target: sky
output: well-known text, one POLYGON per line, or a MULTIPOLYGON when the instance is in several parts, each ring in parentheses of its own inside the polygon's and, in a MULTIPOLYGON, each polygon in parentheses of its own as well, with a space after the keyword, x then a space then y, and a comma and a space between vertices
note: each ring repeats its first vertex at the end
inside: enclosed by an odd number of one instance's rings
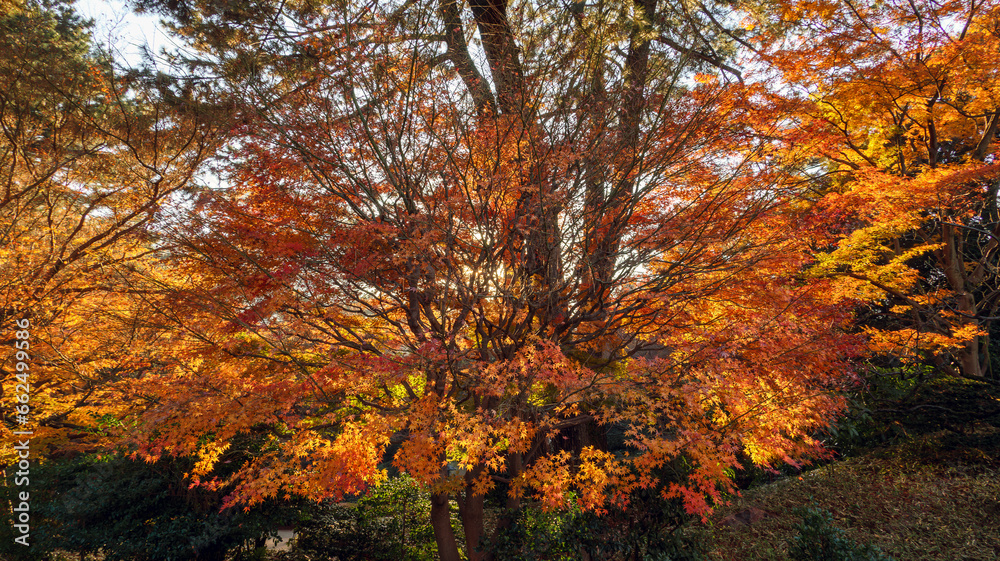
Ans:
POLYGON ((154 53, 158 53, 162 48, 171 46, 171 42, 158 24, 158 16, 142 15, 135 15, 123 1, 115 0, 77 0, 74 7, 81 16, 94 20, 93 36, 94 40, 116 54, 129 66, 137 66, 141 61, 142 47, 147 44, 154 53))

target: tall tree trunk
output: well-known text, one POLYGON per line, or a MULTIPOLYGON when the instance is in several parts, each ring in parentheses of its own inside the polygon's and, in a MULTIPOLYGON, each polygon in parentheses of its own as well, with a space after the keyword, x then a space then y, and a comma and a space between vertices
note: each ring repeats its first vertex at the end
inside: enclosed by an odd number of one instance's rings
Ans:
POLYGON ((449 495, 448 493, 433 493, 431 497, 431 520, 439 555, 440 561, 461 561, 457 542, 451 525, 449 495))
POLYGON ((520 60, 520 52, 507 16, 507 0, 470 0, 469 3, 480 34, 482 44, 490 69, 497 92, 497 99, 501 114, 518 114, 526 108, 523 70, 520 60))
MULTIPOLYGON (((963 375, 974 378, 983 378, 983 373, 982 363, 980 358, 981 344, 981 336, 973 336, 965 345, 961 351, 959 357, 961 371, 963 375)), ((964 292, 959 295, 958 309, 966 316, 973 317, 977 316, 977 308, 974 296, 968 292, 964 292)))
POLYGON ((980 337, 977 336, 970 339, 962 349, 960 353, 960 366, 962 374, 971 378, 983 378, 982 365, 980 358, 980 337))
POLYGON ((492 561, 492 556, 487 552, 482 550, 482 542, 485 535, 484 517, 485 511, 485 495, 476 495, 474 486, 476 480, 484 471, 483 466, 478 466, 465 474, 465 483, 464 496, 459 503, 461 518, 465 535, 467 556, 470 561, 492 561))
MULTIPOLYGON (((520 500, 519 496, 508 495, 505 505, 505 512, 501 514, 497 522, 497 526, 494 533, 496 534, 511 527, 513 521, 512 517, 517 515, 516 513, 520 507, 520 500)), ((521 453, 508 453, 506 459, 506 476, 512 481, 523 471, 524 461, 524 455, 521 453)))
POLYGON ((464 33, 464 26, 460 16, 460 8, 457 0, 440 0, 439 5, 440 12, 445 26, 445 42, 447 46, 447 55, 462 79, 467 89, 472 96, 478 115, 482 117, 494 114, 497 108, 488 82, 483 78, 470 55, 464 33))
MULTIPOLYGON (((968 317, 974 319, 977 315, 977 308, 974 295, 968 292, 967 288, 965 264, 963 257, 963 238, 961 232, 956 231, 956 227, 950 224, 943 224, 941 233, 944 246, 940 251, 943 270, 950 287, 958 302, 958 311, 968 317)), ((972 378, 982 378, 982 371, 979 354, 979 336, 971 338, 957 354, 961 375, 972 378)))
MULTIPOLYGON (((641 116, 645 107, 645 91, 651 47, 646 26, 641 26, 633 30, 625 62, 626 82, 625 92, 618 111, 618 153, 626 155, 611 179, 610 191, 607 196, 598 198, 601 202, 592 258, 594 279, 598 297, 604 298, 602 287, 611 286, 623 232, 631 213, 631 200, 634 194, 634 181, 630 178, 633 172, 641 163, 636 156, 641 153, 639 149, 641 116)), ((656 9, 657 0, 633 0, 634 9, 642 14, 642 21, 650 26, 656 9)))
POLYGON ((524 237, 525 253, 521 267, 528 286, 532 286, 529 296, 529 310, 540 319, 540 324, 545 327, 563 316, 561 246, 562 242, 558 222, 560 209, 554 199, 548 167, 536 161, 544 156, 547 149, 545 133, 538 122, 536 108, 529 102, 518 45, 507 15, 507 0, 468 0, 481 38, 483 50, 497 91, 496 98, 501 115, 516 120, 518 133, 524 135, 528 142, 524 152, 517 155, 523 161, 534 161, 523 180, 525 184, 534 187, 525 191, 518 203, 517 215, 527 232, 524 237))

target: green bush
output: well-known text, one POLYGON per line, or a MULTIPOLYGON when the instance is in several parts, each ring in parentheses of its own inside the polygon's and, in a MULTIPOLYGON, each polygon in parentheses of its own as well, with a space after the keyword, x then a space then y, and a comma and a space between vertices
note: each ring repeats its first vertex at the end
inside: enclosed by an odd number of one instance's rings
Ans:
POLYGON ((845 536, 843 530, 834 526, 832 516, 829 512, 812 508, 802 509, 803 521, 795 527, 800 532, 792 541, 789 552, 792 561, 893 561, 886 556, 875 546, 858 544, 845 536))
POLYGON ((622 510, 614 508, 600 515, 574 508, 561 512, 544 512, 537 508, 525 507, 510 517, 510 526, 498 533, 496 540, 487 545, 498 561, 572 561, 582 559, 662 561, 697 561, 703 558, 698 544, 676 531, 688 517, 677 501, 663 499, 656 491, 648 490, 632 494, 630 505, 622 510))
POLYGON ((498 561, 518 560, 529 561, 567 561, 579 558, 577 537, 587 529, 589 521, 577 511, 547 513, 535 508, 523 508, 510 518, 509 526, 499 533, 495 541, 487 545, 498 561))
MULTIPOLYGON (((252 558, 262 546, 274 527, 292 521, 296 510, 289 504, 264 504, 248 511, 237 508, 220 511, 223 493, 190 487, 183 474, 192 468, 189 459, 166 459, 150 464, 118 456, 88 456, 70 460, 52 461, 32 467, 30 547, 15 545, 5 535, 0 546, 0 558, 13 561, 42 559, 57 550, 86 554, 99 552, 103 561, 217 561, 252 558)), ((4 530, 9 532, 10 524, 3 524, 4 530)))
POLYGON ((916 436, 935 433, 943 429, 962 434, 969 427, 983 421, 997 426, 997 400, 1000 396, 1000 385, 982 381, 947 376, 928 366, 912 365, 901 365, 894 368, 881 368, 869 365, 863 372, 865 382, 854 391, 847 394, 849 406, 847 413, 828 429, 825 444, 842 455, 858 455, 873 448, 907 441, 916 436))
POLYGON ((397 554, 393 559, 397 560, 401 559, 417 561, 432 560, 437 558, 433 528, 430 522, 430 497, 427 491, 422 488, 409 476, 403 475, 388 480, 368 492, 358 503, 357 510, 359 523, 364 527, 385 529, 383 536, 391 537, 397 554))
POLYGON ((438 557, 430 520, 430 498, 426 491, 406 475, 393 478, 372 489, 354 505, 349 504, 325 503, 317 507, 309 518, 298 525, 296 545, 285 557, 288 561, 314 559, 339 559, 343 561, 432 561, 438 557))

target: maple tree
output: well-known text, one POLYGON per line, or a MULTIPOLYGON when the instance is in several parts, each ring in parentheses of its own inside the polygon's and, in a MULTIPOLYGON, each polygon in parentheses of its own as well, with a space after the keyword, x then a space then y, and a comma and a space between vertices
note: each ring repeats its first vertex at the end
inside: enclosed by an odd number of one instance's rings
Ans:
POLYGON ((756 141, 750 123, 760 121, 725 52, 736 33, 702 24, 725 19, 725 6, 694 8, 648 0, 609 5, 445 1, 420 3, 146 3, 170 17, 196 50, 176 59, 191 69, 188 81, 232 98, 240 114, 229 153, 216 167, 226 186, 200 192, 192 212, 164 222, 179 247, 162 265, 171 273, 148 281, 149 306, 179 327, 170 334, 171 366, 132 383, 135 399, 151 403, 133 430, 142 454, 152 458, 171 452, 200 458, 192 474, 196 485, 238 485, 232 503, 293 494, 321 498, 359 491, 385 477, 378 467, 391 443, 399 444, 392 463, 432 490, 431 519, 442 560, 458 560, 460 551, 448 519, 450 499, 457 499, 470 559, 484 558, 484 494, 497 483, 509 489, 508 508, 528 495, 553 508, 573 497, 588 510, 625 503, 636 488, 658 488, 702 514, 729 484, 726 474, 745 453, 758 464, 793 460, 820 449, 812 436, 843 404, 833 392, 851 378, 845 362, 854 342, 837 330, 849 318, 823 298, 829 281, 802 278, 809 250, 795 235, 782 173, 767 165, 770 147, 756 141), (201 480, 242 432, 266 436, 269 446, 228 480, 201 480), (612 453, 601 445, 599 432, 612 425, 624 427, 631 453, 612 453), (655 470, 683 456, 692 468, 685 480, 658 481, 655 470))
POLYGON ((1000 3, 944 1, 688 2, 637 0, 615 3, 416 0, 402 2, 151 0, 138 5, 169 18, 189 47, 164 56, 181 75, 119 71, 91 48, 84 25, 66 10, 0 0, 0 73, 12 80, 0 93, 0 233, 0 310, 4 387, 10 387, 13 321, 31 319, 32 405, 40 436, 62 447, 107 419, 144 459, 184 454, 193 484, 230 494, 229 506, 297 495, 317 499, 356 493, 384 479, 387 459, 431 492, 431 522, 442 560, 486 559, 485 496, 499 485, 512 512, 527 498, 554 509, 573 501, 592 512, 626 504, 637 490, 654 490, 701 515, 733 485, 726 474, 746 461, 769 466, 824 453, 816 435, 844 406, 838 392, 854 381, 848 358, 866 350, 893 365, 921 363, 974 379, 996 380, 990 349, 1000 294, 996 266, 1000 227, 996 138, 1000 125, 996 57, 1000 44, 1000 3), (460 549, 450 523, 451 501, 457 502, 466 542, 460 549), (603 436, 610 429, 624 433, 625 447, 611 450, 603 436), (222 181, 213 189, 198 183, 204 169, 222 181), (682 463, 687 469, 668 481, 664 468, 682 463))
POLYGON ((990 328, 1000 304, 996 260, 1000 217, 997 213, 997 196, 1000 183, 996 158, 999 104, 995 54, 1000 46, 1000 6, 995 2, 899 2, 875 3, 849 1, 784 4, 755 23, 763 37, 777 27, 782 32, 758 53, 780 74, 785 91, 775 92, 790 117, 785 137, 785 162, 798 167, 815 203, 808 230, 820 252, 815 274, 838 279, 830 297, 868 303, 870 311, 862 321, 873 354, 895 358, 895 364, 921 362, 942 371, 980 380, 997 380, 990 355, 990 328))
MULTIPOLYGON (((149 225, 162 204, 189 183, 199 163, 216 145, 217 136, 205 121, 171 112, 155 90, 116 74, 109 60, 92 49, 88 26, 66 6, 7 2, 0 18, 0 73, 6 80, 0 95, 0 238, 0 356, 3 366, 3 388, 13 397, 15 383, 25 385, 31 412, 25 417, 34 433, 36 455, 42 453, 43 443, 64 448, 93 432, 96 418, 106 414, 120 417, 127 404, 113 391, 111 382, 149 368, 154 340, 141 327, 141 312, 133 293, 132 278, 151 266, 148 257, 155 246, 149 225), (27 375, 15 369, 15 356, 30 367, 27 375), (28 340, 16 335, 28 321, 28 340)), ((8 414, 4 438, 11 439, 10 430, 27 429, 8 414)))

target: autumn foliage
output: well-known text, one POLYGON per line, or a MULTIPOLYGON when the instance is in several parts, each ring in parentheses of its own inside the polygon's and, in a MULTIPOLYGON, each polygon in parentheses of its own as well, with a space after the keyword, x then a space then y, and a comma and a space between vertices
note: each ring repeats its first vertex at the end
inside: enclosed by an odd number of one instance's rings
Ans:
POLYGON ((7 289, 4 317, 52 312, 49 348, 93 383, 82 390, 72 377, 52 378, 49 426, 91 413, 114 419, 116 441, 149 461, 169 454, 193 457, 192 485, 231 490, 226 506, 252 505, 272 497, 343 498, 383 481, 387 462, 431 490, 431 523, 442 560, 460 559, 448 512, 457 501, 470 560, 490 558, 477 547, 495 528, 485 522, 486 494, 500 488, 510 510, 529 500, 551 509, 575 503, 594 512, 627 505, 634 491, 653 489, 703 516, 733 488, 731 472, 748 464, 774 466, 823 456, 822 432, 844 408, 844 393, 857 383, 854 359, 866 353, 989 379, 989 320, 995 313, 997 87, 993 67, 1000 13, 995 5, 848 2, 700 4, 648 0, 603 4, 486 0, 352 3, 260 2, 241 4, 201 1, 139 3, 173 21, 173 32, 192 47, 173 59, 179 78, 134 79, 150 97, 125 93, 112 76, 91 72, 101 117, 65 113, 92 129, 90 151, 54 144, 47 156, 27 152, 31 135, 8 139, 6 222, 12 235, 0 266, 33 272, 7 289), (264 443, 224 478, 214 477, 235 440, 248 434, 264 443), (44 179, 33 179, 42 160, 66 155, 44 179), (101 395, 120 406, 91 411, 89 398, 101 395), (53 214, 40 244, 32 222, 53 214), (623 446, 608 446, 609 431, 624 434, 623 446), (668 481, 663 468, 686 466, 668 481))
POLYGON ((0 240, 0 317, 4 386, 12 397, 15 389, 15 322, 28 322, 27 340, 30 370, 30 426, 19 426, 34 430, 38 452, 46 442, 65 451, 87 434, 94 434, 97 419, 120 419, 129 405, 110 383, 148 369, 154 359, 148 346, 157 344, 143 327, 146 318, 136 300, 135 281, 153 266, 151 257, 156 242, 151 230, 159 208, 189 183, 199 164, 216 145, 218 126, 206 124, 207 115, 195 118, 169 116, 156 91, 143 90, 116 74, 110 62, 90 50, 91 42, 84 23, 69 10, 46 10, 16 3, 0 15, 0 72, 6 79, 0 97, 0 240))
POLYGON ((922 362, 951 373, 979 380, 995 378, 990 360, 990 323, 997 313, 996 240, 998 172, 994 141, 997 133, 998 87, 994 54, 1000 44, 998 7, 994 2, 892 3, 884 5, 833 2, 796 5, 780 15, 794 22, 796 40, 775 41, 764 55, 787 86, 782 92, 796 126, 785 129, 786 158, 802 170, 803 179, 814 185, 815 212, 808 230, 819 250, 813 274, 838 279, 831 297, 872 303, 872 319, 862 322, 873 353, 905 363, 922 362))

